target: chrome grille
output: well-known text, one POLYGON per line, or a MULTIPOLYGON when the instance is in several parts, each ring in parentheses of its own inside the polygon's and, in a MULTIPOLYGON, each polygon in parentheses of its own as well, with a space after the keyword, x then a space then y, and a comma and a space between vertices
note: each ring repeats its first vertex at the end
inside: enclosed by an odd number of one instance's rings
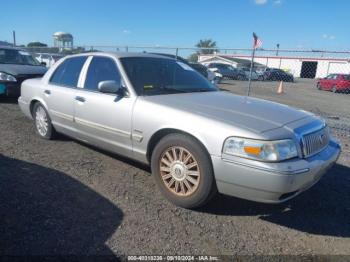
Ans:
POLYGON ((318 153, 324 149, 328 144, 330 139, 328 127, 326 127, 322 129, 312 133, 307 134, 302 137, 302 143, 303 153, 304 157, 309 157, 318 153))

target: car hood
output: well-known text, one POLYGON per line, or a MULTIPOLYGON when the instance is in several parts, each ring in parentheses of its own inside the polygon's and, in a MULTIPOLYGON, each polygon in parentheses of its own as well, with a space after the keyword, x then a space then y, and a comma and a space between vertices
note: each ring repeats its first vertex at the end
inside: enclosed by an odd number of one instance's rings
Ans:
POLYGON ((34 75, 32 74, 39 75, 43 75, 46 73, 47 69, 46 67, 42 66, 21 65, 12 64, 0 64, 0 72, 4 72, 15 76, 20 75, 34 75))
POLYGON ((231 125, 235 127, 240 127, 257 133, 261 133, 275 129, 300 119, 312 116, 312 114, 308 112, 277 103, 265 100, 249 97, 235 95, 230 93, 221 91, 222 92, 210 92, 178 94, 152 96, 144 97, 147 101, 187 112, 205 117, 231 125))

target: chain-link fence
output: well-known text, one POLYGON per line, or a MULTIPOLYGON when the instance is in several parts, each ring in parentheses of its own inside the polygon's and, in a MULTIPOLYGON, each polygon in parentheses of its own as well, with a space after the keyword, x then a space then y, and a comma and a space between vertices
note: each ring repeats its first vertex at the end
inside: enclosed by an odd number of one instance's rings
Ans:
POLYGON ((350 134, 350 102, 350 52, 342 51, 308 50, 256 50, 253 65, 251 69, 252 49, 241 49, 229 48, 225 49, 209 48, 196 48, 149 46, 84 46, 67 50, 61 50, 57 48, 28 48, 27 50, 34 54, 40 62, 45 62, 47 66, 51 66, 61 57, 68 54, 97 51, 108 52, 142 52, 163 54, 180 59, 186 59, 188 63, 211 81, 216 83, 222 89, 240 95, 247 95, 250 85, 250 96, 266 99, 313 112, 328 119, 329 124, 348 138, 350 134))

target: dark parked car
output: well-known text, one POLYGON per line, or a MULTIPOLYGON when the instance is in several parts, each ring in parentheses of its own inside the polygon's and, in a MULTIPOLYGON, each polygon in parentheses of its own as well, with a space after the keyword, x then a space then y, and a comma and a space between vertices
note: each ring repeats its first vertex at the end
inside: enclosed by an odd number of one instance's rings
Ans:
POLYGON ((237 80, 247 80, 247 78, 245 72, 242 70, 237 69, 232 66, 227 64, 217 63, 210 63, 208 66, 208 68, 217 68, 218 72, 223 75, 224 78, 234 79, 237 80))
POLYGON ((190 63, 190 66, 201 74, 206 78, 208 78, 208 71, 207 67, 206 67, 203 65, 199 63, 190 63))
POLYGON ((31 54, 23 50, 17 48, 9 47, 0 47, 0 96, 8 96, 17 97, 20 95, 20 91, 21 83, 25 80, 31 78, 35 78, 43 76, 47 70, 45 66, 41 65, 31 54))
POLYGON ((294 78, 292 74, 286 72, 280 69, 271 68, 267 68, 264 73, 264 80, 278 81, 293 82, 294 82, 294 78))
POLYGON ((350 90, 350 75, 348 74, 331 74, 326 77, 317 81, 317 88, 321 90, 328 90, 334 92, 334 93, 339 91, 342 92, 349 92, 350 90))

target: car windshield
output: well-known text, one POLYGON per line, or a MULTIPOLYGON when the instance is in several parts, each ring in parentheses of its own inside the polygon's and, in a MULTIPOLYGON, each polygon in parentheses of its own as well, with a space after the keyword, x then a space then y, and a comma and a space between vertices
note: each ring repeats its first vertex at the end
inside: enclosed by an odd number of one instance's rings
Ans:
POLYGON ((234 69, 235 68, 230 65, 224 64, 222 64, 219 66, 225 69, 234 70, 234 69))
POLYGON ((12 64, 27 65, 31 65, 36 66, 41 64, 29 53, 21 50, 11 49, 0 49, 0 64, 12 64))
POLYGON ((157 95, 175 93, 205 92, 212 91, 218 91, 217 87, 213 85, 205 78, 188 65, 172 59, 147 57, 128 57, 120 59, 123 66, 137 94, 146 96, 153 95, 157 95))

